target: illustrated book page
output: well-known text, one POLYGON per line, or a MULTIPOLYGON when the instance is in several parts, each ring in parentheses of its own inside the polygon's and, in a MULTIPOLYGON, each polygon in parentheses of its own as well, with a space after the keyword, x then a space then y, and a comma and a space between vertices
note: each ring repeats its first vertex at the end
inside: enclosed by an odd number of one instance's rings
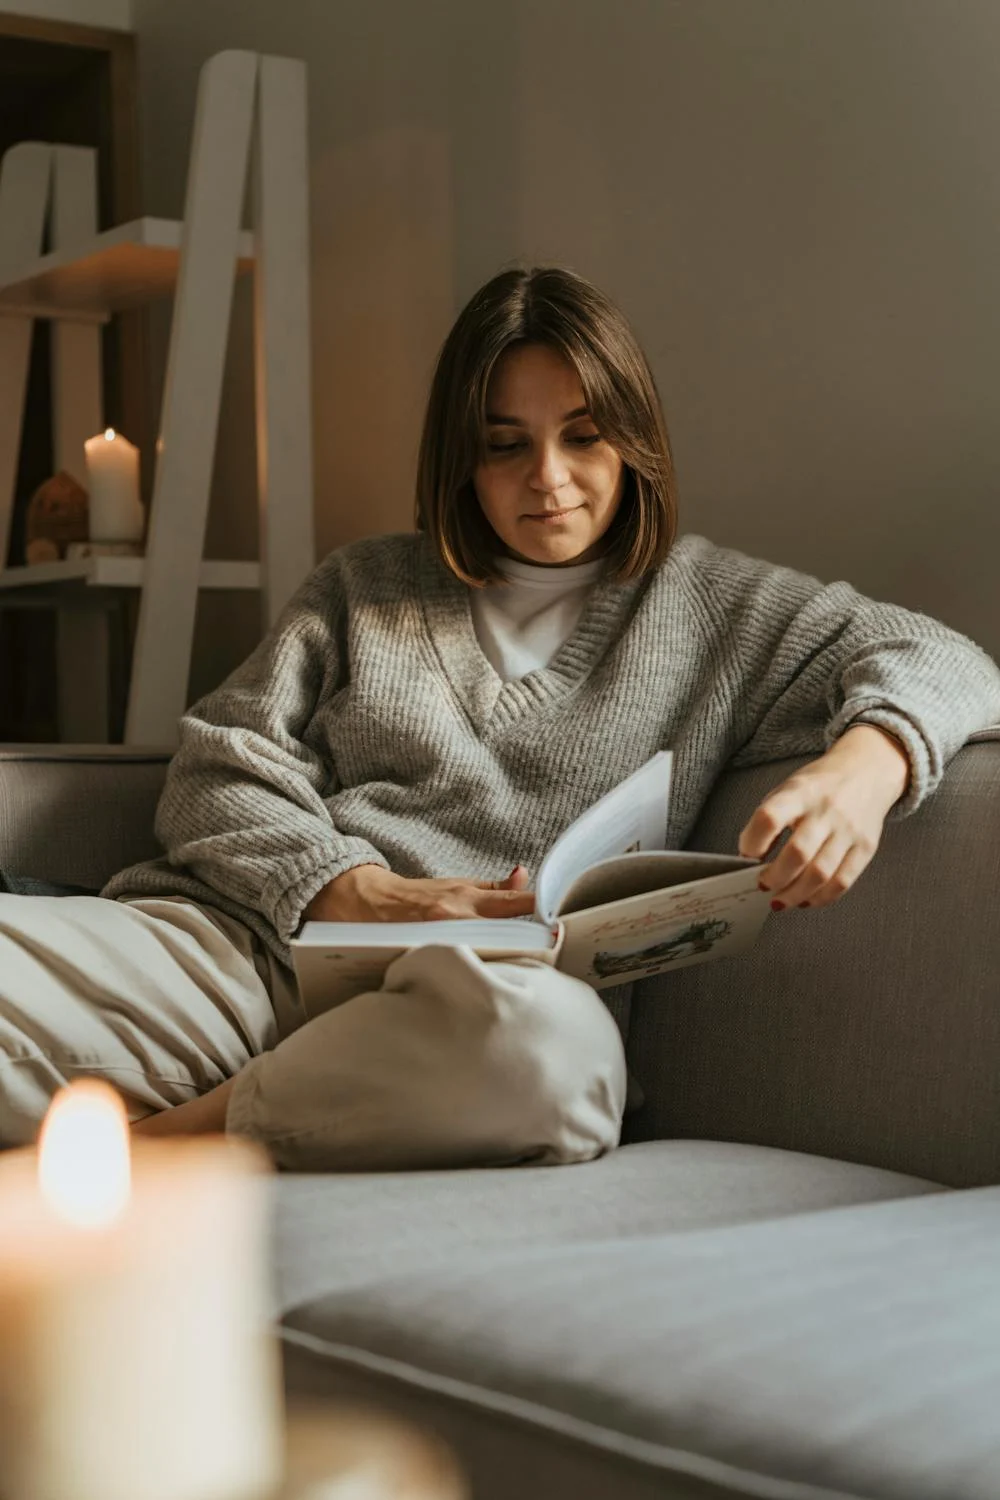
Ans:
POLYGON ((754 942, 770 912, 770 895, 758 889, 759 861, 729 856, 667 851, 656 853, 627 855, 590 870, 567 891, 560 915, 562 938, 558 967, 598 989, 740 953, 754 942))

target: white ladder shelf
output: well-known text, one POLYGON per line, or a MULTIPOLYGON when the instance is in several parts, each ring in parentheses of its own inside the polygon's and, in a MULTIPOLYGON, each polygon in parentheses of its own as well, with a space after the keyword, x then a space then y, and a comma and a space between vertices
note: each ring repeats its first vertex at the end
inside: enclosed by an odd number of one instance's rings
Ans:
POLYGON ((33 318, 53 319, 53 401, 57 467, 83 478, 83 440, 102 429, 99 329, 114 313, 174 293, 175 298, 147 542, 144 558, 96 557, 0 570, 0 606, 57 608, 60 736, 80 744, 108 738, 108 612, 118 590, 139 590, 140 603, 124 734, 127 745, 173 745, 185 702, 199 589, 260 589, 263 627, 268 628, 314 563, 310 364, 305 66, 299 61, 230 50, 208 60, 201 73, 183 221, 145 218, 96 234, 93 152, 27 143, 6 153, 0 178, 0 558, 8 543, 33 318), (253 272, 260 562, 202 558, 235 275, 253 272), (254 231, 241 230, 243 191, 252 155, 254 231), (55 250, 38 256, 51 192, 55 250))
MULTIPOLYGON (((24 267, 18 278, 0 285, 0 313, 15 312, 34 317, 104 323, 115 313, 137 307, 173 293, 177 284, 183 229, 182 221, 145 217, 96 234, 91 241, 74 244, 69 250, 55 251, 24 267)), ((237 275, 253 269, 254 239, 250 232, 241 233, 236 264, 237 275)))

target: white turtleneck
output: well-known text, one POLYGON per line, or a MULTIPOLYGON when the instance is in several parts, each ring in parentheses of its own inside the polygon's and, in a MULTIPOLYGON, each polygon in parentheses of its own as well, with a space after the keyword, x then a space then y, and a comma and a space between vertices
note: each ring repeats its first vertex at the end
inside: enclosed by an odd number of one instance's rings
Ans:
POLYGON ((604 570, 604 560, 564 567, 535 566, 502 557, 496 565, 508 582, 471 590, 472 618, 480 647, 503 681, 521 678, 532 671, 546 666, 577 627, 589 590, 604 570))

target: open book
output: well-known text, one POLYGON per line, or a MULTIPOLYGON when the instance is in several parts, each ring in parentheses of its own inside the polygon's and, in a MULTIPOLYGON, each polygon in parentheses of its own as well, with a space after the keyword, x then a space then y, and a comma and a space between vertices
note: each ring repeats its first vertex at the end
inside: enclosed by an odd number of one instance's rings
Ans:
POLYGON ((672 766, 672 752, 660 752, 573 822, 552 845, 537 875, 535 915, 531 918, 470 919, 404 923, 306 922, 290 948, 306 1013, 311 1017, 380 984, 387 965, 411 947, 422 945, 469 946, 485 959, 529 958, 549 963, 599 989, 741 952, 753 943, 769 913, 770 894, 758 890, 759 859, 665 849, 672 766))

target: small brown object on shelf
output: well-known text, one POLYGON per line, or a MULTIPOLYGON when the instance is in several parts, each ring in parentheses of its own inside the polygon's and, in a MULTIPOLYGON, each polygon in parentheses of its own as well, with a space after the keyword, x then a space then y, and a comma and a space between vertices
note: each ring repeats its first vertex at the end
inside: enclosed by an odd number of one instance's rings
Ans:
POLYGON ((61 470, 37 488, 29 501, 26 517, 26 558, 29 563, 55 561, 65 556, 67 545, 88 540, 88 493, 73 476, 61 470))
POLYGON ((60 550, 58 542, 43 537, 34 539, 26 543, 25 552, 25 560, 28 565, 42 564, 60 560, 60 550))

